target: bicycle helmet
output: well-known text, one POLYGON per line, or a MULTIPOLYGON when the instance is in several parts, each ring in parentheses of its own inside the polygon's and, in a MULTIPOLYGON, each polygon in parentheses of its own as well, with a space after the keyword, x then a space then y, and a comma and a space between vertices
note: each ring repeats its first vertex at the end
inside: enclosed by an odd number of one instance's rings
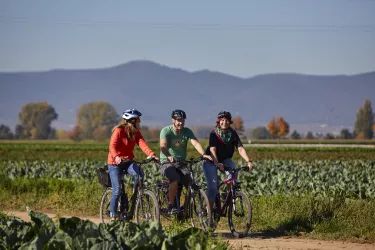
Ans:
POLYGON ((126 120, 128 120, 142 116, 141 112, 137 111, 139 110, 133 109, 129 109, 125 111, 124 110, 122 117, 123 118, 126 120))
POLYGON ((186 119, 186 113, 182 110, 177 109, 173 111, 171 115, 171 118, 175 119, 175 120, 183 118, 184 119, 186 119))
POLYGON ((221 111, 221 113, 220 111, 217 117, 217 119, 220 119, 225 118, 229 120, 230 122, 232 119, 232 117, 230 112, 225 111, 221 111))

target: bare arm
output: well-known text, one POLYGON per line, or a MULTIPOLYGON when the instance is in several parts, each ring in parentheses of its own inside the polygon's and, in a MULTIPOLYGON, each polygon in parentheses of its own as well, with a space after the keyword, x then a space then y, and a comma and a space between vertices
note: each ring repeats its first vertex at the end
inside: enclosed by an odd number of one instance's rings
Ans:
POLYGON ((250 169, 254 168, 253 167, 253 165, 249 158, 247 153, 244 147, 242 146, 243 147, 238 147, 238 151, 241 156, 247 163, 250 169))
POLYGON ((199 154, 205 158, 207 158, 211 160, 212 160, 211 156, 209 155, 205 155, 205 154, 204 150, 202 146, 198 141, 199 140, 193 139, 190 140, 192 144, 196 149, 199 153, 199 154))
POLYGON ((166 139, 160 139, 160 149, 165 156, 167 156, 168 160, 171 162, 175 161, 173 159, 173 157, 169 152, 167 147, 167 143, 166 139))
POLYGON ((211 157, 214 162, 215 165, 217 166, 219 163, 217 159, 216 148, 217 147, 210 147, 211 157))

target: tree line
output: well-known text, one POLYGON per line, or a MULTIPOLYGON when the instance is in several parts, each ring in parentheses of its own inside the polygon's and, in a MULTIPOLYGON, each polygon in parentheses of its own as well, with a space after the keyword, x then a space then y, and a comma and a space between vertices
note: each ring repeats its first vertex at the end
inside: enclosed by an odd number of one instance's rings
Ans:
MULTIPOLYGON (((53 121, 58 119, 58 115, 53 106, 45 102, 38 102, 34 103, 28 103, 24 105, 18 115, 19 121, 13 133, 9 127, 0 123, 0 139, 21 139, 25 140, 52 139, 70 139, 75 141, 88 140, 109 140, 113 127, 120 123, 121 117, 112 105, 106 102, 93 102, 81 105, 76 114, 76 125, 70 130, 57 129, 50 127, 53 121)), ((239 134, 241 138, 268 139, 281 139, 286 138, 290 131, 289 123, 281 116, 271 119, 267 125, 252 129, 250 134, 246 132, 242 118, 238 116, 233 118, 233 124, 231 125, 239 134)), ((342 129, 339 136, 336 137, 329 133, 322 138, 327 139, 372 139, 374 135, 375 126, 373 113, 370 100, 366 100, 363 107, 358 108, 357 118, 354 124, 354 129, 352 132, 347 129, 342 129)), ((160 128, 150 128, 146 126, 142 126, 141 131, 144 137, 148 140, 159 140, 160 128)), ((194 133, 200 138, 206 138, 212 130, 214 126, 191 126, 194 133)), ((293 139, 300 139, 303 137, 295 130, 288 136, 293 139)), ((309 139, 314 139, 315 137, 312 132, 308 132, 304 138, 309 139)))

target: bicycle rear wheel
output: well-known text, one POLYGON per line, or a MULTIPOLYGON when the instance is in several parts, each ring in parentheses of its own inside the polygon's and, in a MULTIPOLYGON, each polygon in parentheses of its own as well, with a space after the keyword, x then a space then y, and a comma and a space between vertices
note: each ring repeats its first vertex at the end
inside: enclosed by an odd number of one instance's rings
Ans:
POLYGON ((112 195, 112 190, 110 189, 106 189, 101 199, 100 206, 100 220, 102 223, 106 223, 110 222, 110 202, 112 195))
POLYGON ((252 218, 252 207, 249 199, 247 195, 241 191, 236 191, 235 196, 231 199, 230 203, 231 203, 228 207, 228 223, 231 231, 234 236, 240 238, 245 237, 248 232, 251 226, 252 218))
POLYGON ((211 225, 212 215, 210 207, 208 198, 204 190, 200 189, 199 190, 199 191, 192 194, 191 195, 189 207, 189 214, 192 228, 193 227, 199 227, 205 230, 207 230, 211 225))
POLYGON ((160 221, 160 210, 158 202, 156 197, 154 193, 148 190, 144 190, 142 195, 137 199, 135 210, 135 219, 136 223, 139 223, 147 220, 160 221))

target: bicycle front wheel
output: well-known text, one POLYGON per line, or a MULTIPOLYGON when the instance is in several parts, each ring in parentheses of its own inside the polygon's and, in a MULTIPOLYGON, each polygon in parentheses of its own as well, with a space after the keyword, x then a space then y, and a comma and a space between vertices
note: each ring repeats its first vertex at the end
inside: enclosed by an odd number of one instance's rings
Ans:
POLYGON ((100 220, 102 223, 106 223, 110 222, 110 202, 112 194, 112 190, 110 189, 106 189, 101 199, 100 206, 100 220))
POLYGON ((156 221, 160 222, 160 210, 159 205, 157 201, 157 199, 154 193, 148 190, 144 190, 142 194, 137 200, 135 210, 135 219, 136 223, 139 223, 147 220, 156 221))
POLYGON ((212 214, 209 204, 209 201, 207 196, 204 190, 200 189, 198 190, 200 191, 193 193, 190 200, 189 209, 189 213, 192 227, 200 227, 205 230, 206 230, 211 226, 212 214))
POLYGON ((252 207, 249 199, 247 195, 241 191, 236 191, 235 196, 231 198, 230 204, 228 207, 228 223, 231 231, 234 236, 240 238, 245 237, 248 232, 251 226, 252 220, 252 207))

